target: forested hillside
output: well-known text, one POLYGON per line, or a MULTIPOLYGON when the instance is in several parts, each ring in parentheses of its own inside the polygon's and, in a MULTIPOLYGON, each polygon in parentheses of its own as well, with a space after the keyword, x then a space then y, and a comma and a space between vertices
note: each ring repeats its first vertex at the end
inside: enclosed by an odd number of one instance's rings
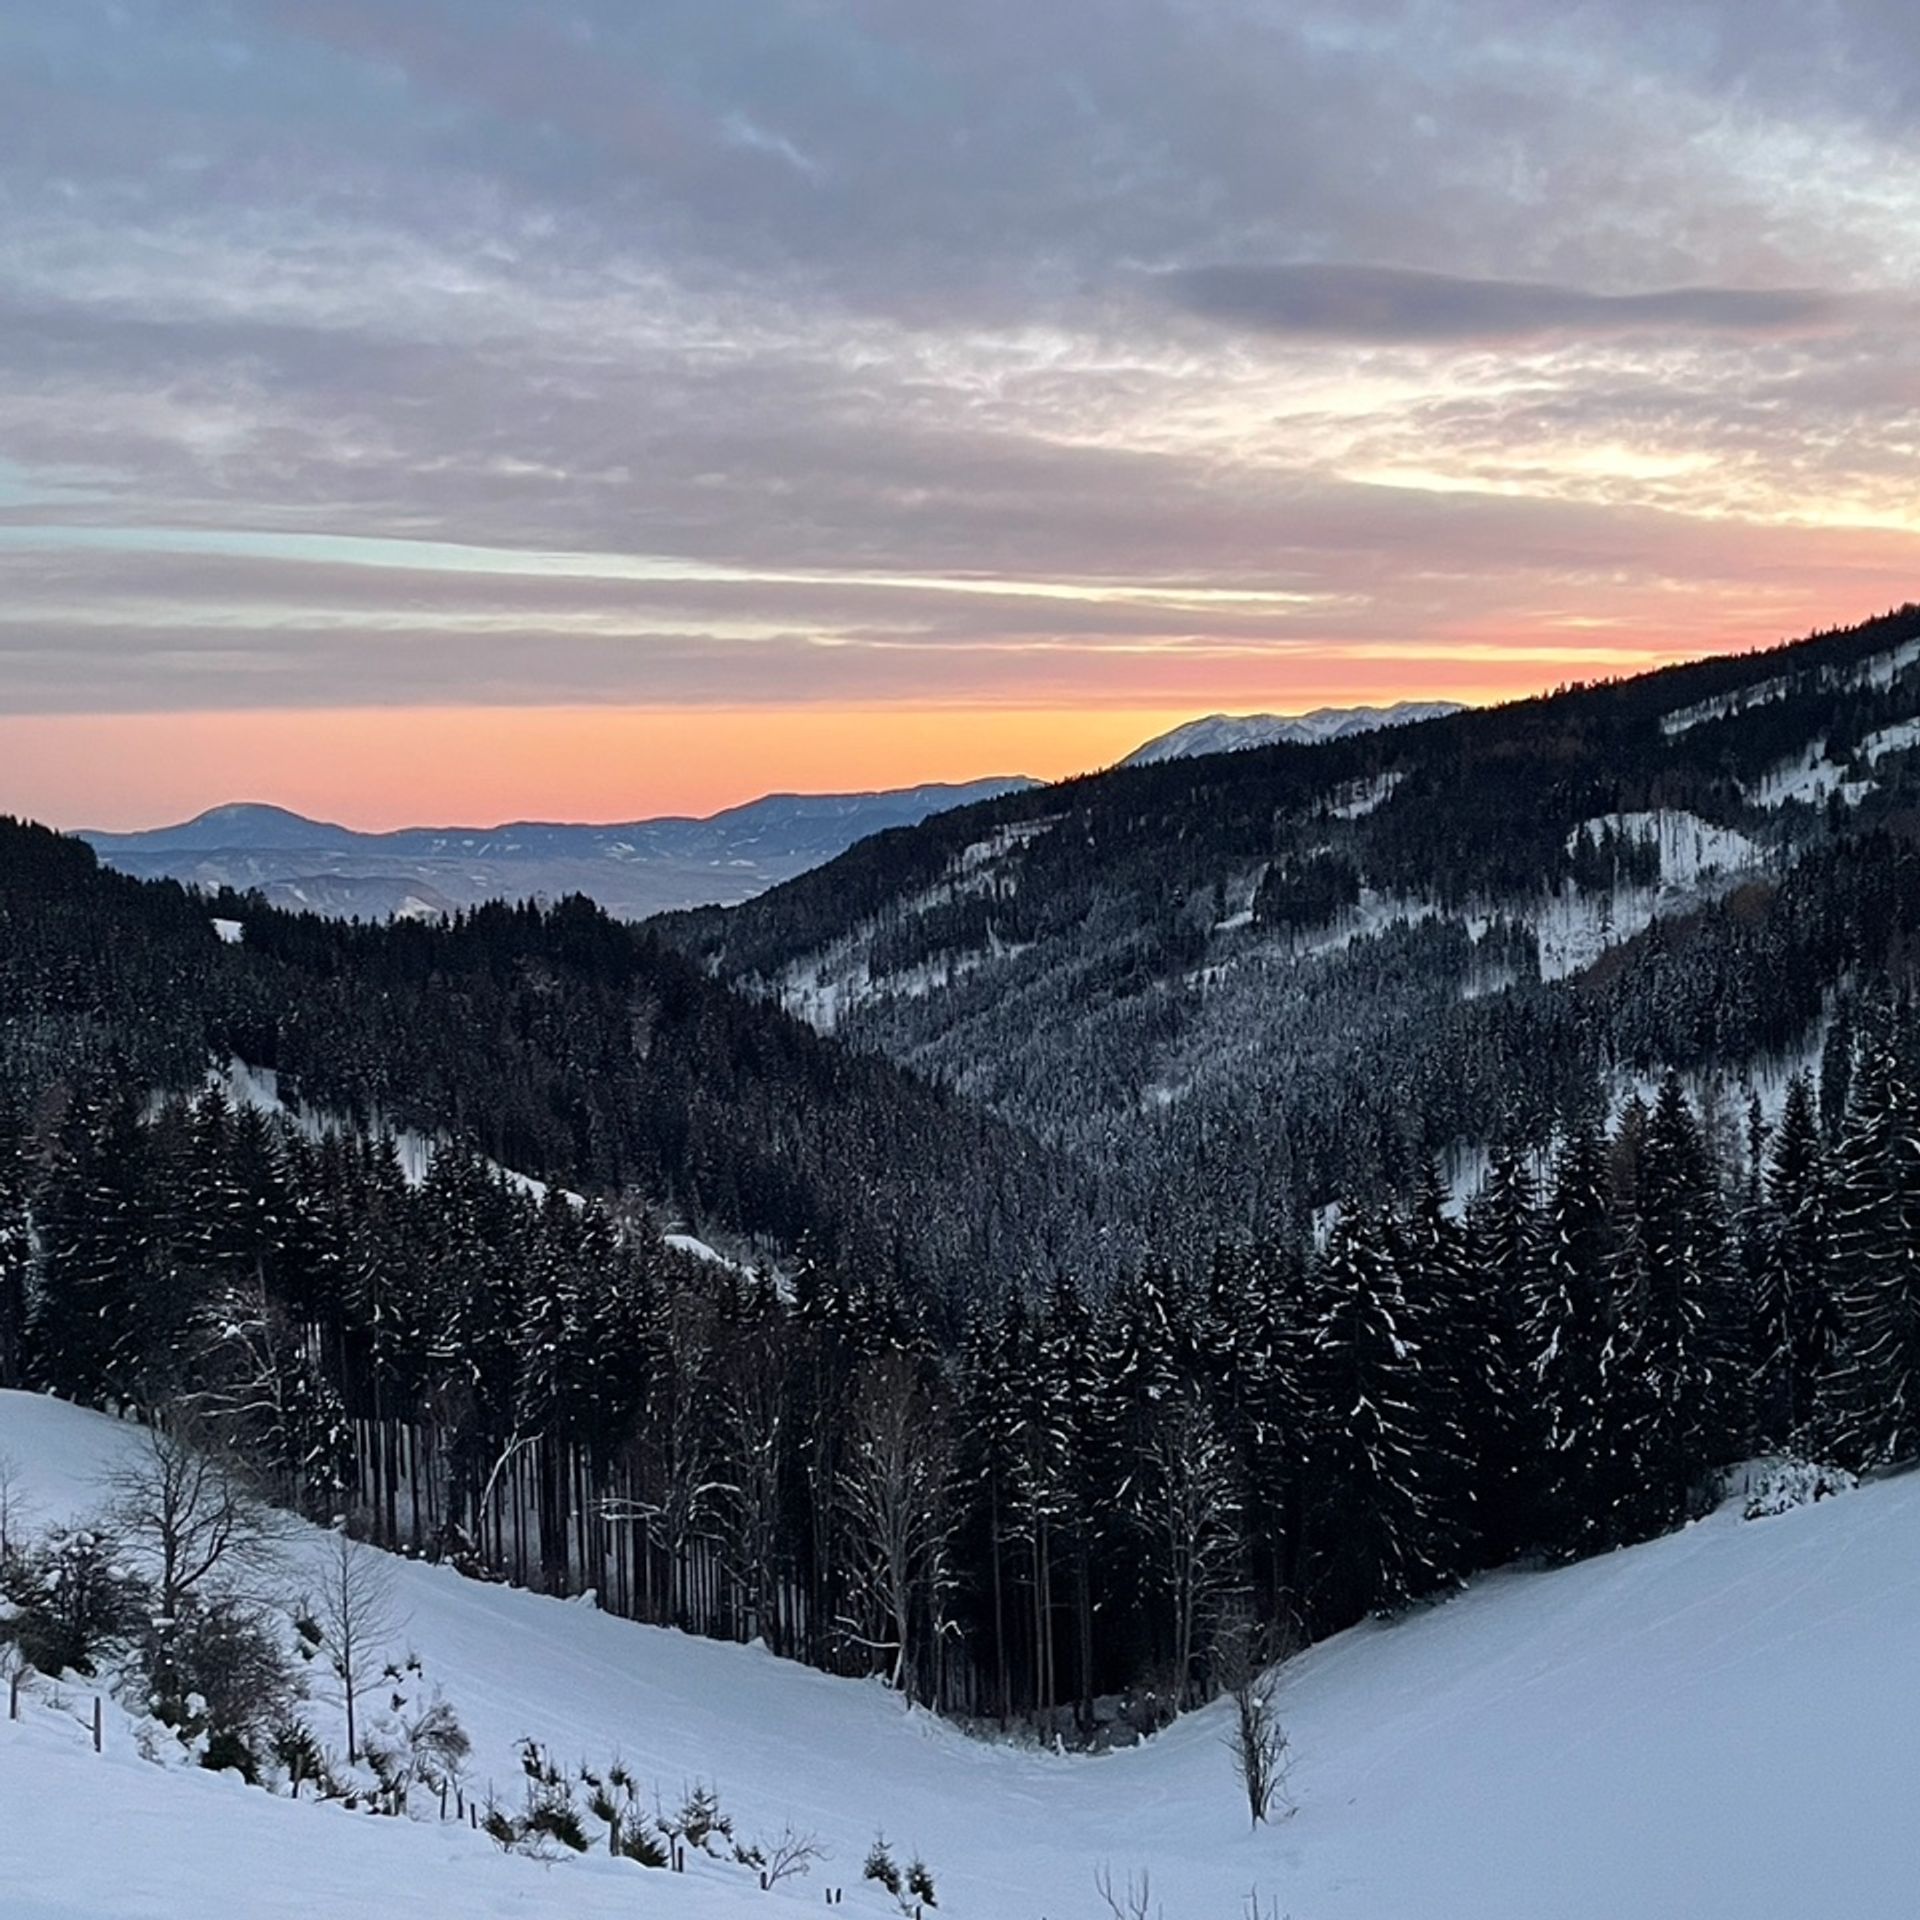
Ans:
MULTIPOLYGON (((1391 1205, 1347 1195, 1326 1238, 1222 1242, 1203 1264, 1151 1263, 1100 1295, 983 1267, 958 1334, 887 1281, 808 1260, 785 1289, 722 1264, 680 1258, 600 1206, 531 1196, 455 1145, 413 1187, 388 1145, 354 1135, 319 1140, 209 1092, 190 1104, 67 1088, 56 1121, 0 1123, 0 1380, 173 1420, 233 1447, 279 1498, 320 1519, 348 1512, 374 1539, 653 1620, 748 1639, 844 1673, 875 1672, 937 1706, 1097 1734, 1099 1696, 1125 1693, 1132 1725, 1153 1724, 1291 1644, 1450 1590, 1469 1574, 1524 1555, 1566 1559, 1666 1532, 1714 1500, 1720 1470, 1757 1454, 1794 1453, 1799 1491, 1920 1455, 1920 1068, 1910 1007, 1876 1002, 1814 1086, 1795 1079, 1776 1127, 1756 1112, 1733 1141, 1716 1140, 1673 1076, 1610 1129, 1570 1129, 1545 1168, 1504 1146, 1464 1223, 1450 1218, 1433 1168, 1391 1205)), ((13 1579, 28 1621, 71 1573, 56 1542, 13 1579)))
POLYGON ((1287 1231, 1344 1189, 1390 1194, 1430 1152, 1466 1183, 1503 1132, 1540 1148, 1577 1116, 1603 1115, 1666 1068, 1725 1069, 1735 1103, 1750 1072, 1777 1085, 1818 1051, 1832 1011, 1882 977, 1905 980, 1916 908, 1910 843, 1920 779, 1920 609, 1909 608, 1841 634, 1308 748, 1283 746, 1116 772, 1012 797, 865 842, 833 864, 738 909, 660 923, 719 974, 785 1004, 853 1045, 912 1065, 1076 1155, 1099 1179, 1116 1236, 1199 1254, 1215 1234, 1287 1231))
POLYGON ((1514 1558, 1572 1558, 1670 1530, 1717 1498, 1726 1467, 1764 1453, 1805 1493, 1920 1456, 1920 1042, 1912 1014, 1920 871, 1910 807, 1920 613, 1847 636, 1357 741, 1122 773, 857 848, 841 874, 689 936, 864 1044, 818 1034, 588 906, 482 910, 447 928, 345 926, 102 874, 86 849, 30 827, 0 829, 0 1380, 205 1424, 290 1503, 426 1555, 890 1682, 933 1705, 1100 1739, 1207 1697, 1293 1642, 1411 1606, 1514 1558), (779 1254, 780 1274, 674 1255, 646 1210, 717 1222, 779 1254), (206 1075, 233 1057, 277 1070, 294 1116, 231 1110, 206 1075), (852 915, 829 959, 780 959, 775 937, 852 915), (411 1181, 387 1131, 398 1122, 444 1142, 411 1181), (1700 1066, 1779 1068, 1736 1102, 1700 1066), (881 1038, 958 1083, 939 1091, 872 1050, 881 1038), (1445 1156, 1484 1146, 1484 1179, 1451 1180, 1445 1156), (578 1189, 539 1195, 502 1166, 578 1189))
POLYGON ((194 897, 174 883, 134 881, 100 870, 88 848, 37 828, 0 822, 0 1082, 29 1107, 79 1082, 137 1096, 152 1088, 190 1091, 230 1055, 279 1073, 286 1097, 367 1124, 455 1136, 503 1165, 785 1256, 801 1246, 904 1287, 955 1294, 984 1261, 1044 1274, 1057 1264, 1047 1239, 1084 1231, 1061 1160, 883 1062, 830 1045, 777 1010, 743 1001, 661 946, 578 899, 551 908, 484 906, 450 926, 347 924, 272 910, 253 897, 194 897), (244 928, 237 942, 216 937, 216 915, 244 928))

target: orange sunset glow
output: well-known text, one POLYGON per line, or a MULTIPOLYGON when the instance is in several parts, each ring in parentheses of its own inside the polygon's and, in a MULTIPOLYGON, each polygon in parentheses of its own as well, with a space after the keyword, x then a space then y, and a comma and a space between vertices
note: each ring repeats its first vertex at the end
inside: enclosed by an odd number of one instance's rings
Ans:
POLYGON ((858 791, 1015 773, 1053 780, 1108 765, 1145 740, 1205 711, 1304 711, 1317 706, 1447 698, 1472 704, 1529 695, 1573 679, 1601 678, 1788 636, 1815 622, 1819 605, 1741 592, 1648 608, 1645 624, 1543 618, 1536 629, 1416 643, 1362 641, 1287 655, 1276 665, 1200 651, 1124 656, 1106 668, 1099 705, 1039 682, 1053 704, 996 703, 988 686, 969 702, 757 705, 372 706, 0 715, 0 759, 9 807, 62 826, 128 830, 184 817, 233 798, 259 799, 365 830, 429 823, 491 824, 514 819, 610 821, 718 811, 768 792, 858 791), (1690 612, 1694 632, 1664 624, 1690 612))

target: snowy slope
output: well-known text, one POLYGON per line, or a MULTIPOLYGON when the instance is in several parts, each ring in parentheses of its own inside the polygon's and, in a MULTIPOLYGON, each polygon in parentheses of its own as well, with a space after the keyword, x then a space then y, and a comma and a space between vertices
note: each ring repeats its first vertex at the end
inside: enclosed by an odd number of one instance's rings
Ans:
MULTIPOLYGON (((1912 1477, 1751 1524, 1727 1512, 1669 1539, 1570 1569, 1494 1577, 1443 1608, 1340 1636, 1294 1664, 1282 1694, 1296 1752, 1293 1817, 1256 1836, 1246 1833, 1211 1709, 1133 1752, 1069 1758, 979 1745, 868 1686, 408 1563, 397 1567, 407 1635, 475 1735, 478 1772, 513 1780, 512 1741, 532 1733, 565 1755, 623 1755, 668 1795, 698 1776, 714 1778, 750 1833, 793 1822, 818 1829, 835 1858, 796 1888, 764 1897, 737 1876, 649 1874, 596 1859, 533 1868, 470 1836, 293 1805, 201 1775, 161 1773, 118 1751, 96 1760, 74 1726, 43 1708, 0 1736, 0 1913, 12 1916, 226 1915, 631 1914, 721 1920, 821 1905, 825 1886, 845 1883, 848 1916, 893 1910, 855 1876, 875 1827, 928 1859, 955 1920, 1099 1920, 1093 1870, 1149 1871, 1168 1920, 1234 1920, 1254 1886, 1292 1920, 1891 1920, 1914 1913, 1920 1841, 1910 1802, 1920 1751, 1920 1477, 1912 1477)), ((42 1511, 70 1510, 126 1435, 107 1420, 19 1394, 0 1394, 0 1450, 17 1460, 42 1511)))
POLYGON ((1388 707, 1325 708, 1299 715, 1256 714, 1239 716, 1216 713, 1188 722, 1143 744, 1118 763, 1122 766, 1134 766, 1279 744, 1315 744, 1385 727, 1405 725, 1462 711, 1456 702, 1401 702, 1388 707))

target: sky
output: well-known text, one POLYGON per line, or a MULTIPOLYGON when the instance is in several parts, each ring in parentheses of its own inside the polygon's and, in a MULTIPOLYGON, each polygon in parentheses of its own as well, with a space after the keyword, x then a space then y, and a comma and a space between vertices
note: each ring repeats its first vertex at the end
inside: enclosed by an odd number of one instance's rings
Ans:
POLYGON ((235 798, 273 800, 361 825, 703 811, 774 788, 846 788, 1097 765, 1192 714, 1432 697, 1483 700, 1846 622, 1920 593, 1920 47, 1908 0, 389 0, 8 0, 0 38, 0 807, 69 825, 142 826, 235 798))

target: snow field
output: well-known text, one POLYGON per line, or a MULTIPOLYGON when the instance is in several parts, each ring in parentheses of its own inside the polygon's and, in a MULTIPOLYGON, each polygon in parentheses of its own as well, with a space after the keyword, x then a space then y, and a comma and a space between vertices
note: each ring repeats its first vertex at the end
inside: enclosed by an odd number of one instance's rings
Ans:
MULTIPOLYGON (((1279 1696, 1293 1742, 1292 1815, 1250 1835, 1212 1708, 1128 1753, 1067 1757, 973 1741, 872 1685, 836 1680, 749 1649, 703 1641, 408 1562, 394 1563, 404 1645, 417 1651, 475 1739, 474 1776, 517 1794, 516 1740, 531 1734, 563 1761, 624 1761, 671 1802, 695 1779, 715 1782, 746 1838, 793 1825, 816 1830, 833 1857, 809 1878, 763 1896, 746 1874, 696 1860, 683 1877, 594 1857, 543 1866, 500 1855, 479 1835, 277 1800, 227 1779, 149 1766, 118 1741, 99 1759, 76 1724, 42 1708, 20 1727, 0 1722, 0 1914, 12 1919, 225 1915, 631 1914, 723 1920, 822 1905, 826 1886, 845 1885, 848 1915, 898 1910, 857 1872, 877 1828, 902 1858, 923 1854, 955 1920, 1102 1920, 1094 1872, 1148 1873, 1167 1920, 1238 1920, 1251 1888, 1295 1920, 1911 1920, 1920 1886, 1920 1829, 1910 1807, 1920 1742, 1920 1475, 1758 1522, 1725 1511, 1670 1538, 1568 1569, 1493 1576, 1444 1606, 1338 1636, 1291 1665, 1279 1696)), ((0 1443, 44 1517, 82 1510, 130 1430, 56 1402, 0 1393, 0 1443)), ((315 1726, 338 1745, 330 1707, 314 1705, 315 1726)))

